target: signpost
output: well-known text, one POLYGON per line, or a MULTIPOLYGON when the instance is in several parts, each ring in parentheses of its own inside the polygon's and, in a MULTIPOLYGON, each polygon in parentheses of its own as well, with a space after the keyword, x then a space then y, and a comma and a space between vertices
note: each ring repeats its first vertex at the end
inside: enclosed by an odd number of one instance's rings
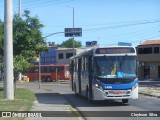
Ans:
POLYGON ((65 32, 63 33, 65 33, 65 37, 81 37, 82 35, 82 28, 65 28, 65 32))

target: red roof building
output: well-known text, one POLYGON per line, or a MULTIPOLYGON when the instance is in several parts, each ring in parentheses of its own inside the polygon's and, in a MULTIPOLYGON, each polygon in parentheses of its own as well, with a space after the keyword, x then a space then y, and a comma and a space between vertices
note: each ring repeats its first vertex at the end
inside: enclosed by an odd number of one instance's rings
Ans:
POLYGON ((143 43, 139 45, 160 45, 160 40, 149 40, 147 41, 146 41, 143 43))
POLYGON ((138 77, 141 79, 153 79, 160 80, 160 40, 148 40, 137 46, 137 57, 139 62, 138 71, 138 77))

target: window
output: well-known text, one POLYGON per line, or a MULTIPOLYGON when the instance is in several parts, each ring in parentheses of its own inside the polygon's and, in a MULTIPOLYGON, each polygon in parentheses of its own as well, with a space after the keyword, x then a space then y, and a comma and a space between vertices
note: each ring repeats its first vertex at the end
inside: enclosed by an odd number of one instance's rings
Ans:
POLYGON ((73 56, 73 53, 66 53, 66 58, 68 59, 73 56))
POLYGON ((47 62, 47 58, 46 57, 42 57, 42 62, 47 62))
POLYGON ((38 67, 34 67, 32 68, 28 68, 27 72, 30 73, 38 73, 39 69, 38 67))
POLYGON ((152 47, 147 47, 145 48, 138 48, 138 54, 152 54, 152 47))
POLYGON ((53 55, 51 58, 50 56, 50 61, 53 62, 55 61, 55 57, 53 55))
POLYGON ((138 48, 138 54, 143 54, 143 48, 138 48))
POLYGON ((77 59, 75 59, 74 62, 74 71, 77 71, 78 66, 77 62, 78 64, 77 59))
POLYGON ((41 73, 47 73, 47 67, 41 67, 41 73))
POLYGON ((154 53, 159 53, 159 47, 154 47, 154 53))
POLYGON ((63 53, 60 53, 59 55, 59 59, 63 59, 63 53))
POLYGON ((83 67, 84 65, 84 71, 88 70, 86 68, 86 57, 84 57, 84 62, 83 67))
POLYGON ((58 66, 53 66, 55 67, 50 67, 50 72, 63 72, 64 71, 64 67, 58 66))

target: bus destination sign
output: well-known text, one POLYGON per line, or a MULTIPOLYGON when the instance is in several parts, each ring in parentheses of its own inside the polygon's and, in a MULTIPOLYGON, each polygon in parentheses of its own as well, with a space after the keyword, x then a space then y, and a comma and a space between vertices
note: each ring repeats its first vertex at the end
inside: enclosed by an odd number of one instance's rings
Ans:
POLYGON ((96 49, 95 53, 98 54, 120 54, 131 53, 135 53, 135 52, 134 48, 130 48, 126 47, 123 48, 123 47, 119 48, 100 48, 96 49))

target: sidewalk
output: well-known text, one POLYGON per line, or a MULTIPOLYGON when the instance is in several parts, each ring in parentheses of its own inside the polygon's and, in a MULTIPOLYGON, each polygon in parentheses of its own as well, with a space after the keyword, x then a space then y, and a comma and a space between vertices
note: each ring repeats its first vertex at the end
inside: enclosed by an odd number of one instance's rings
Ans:
POLYGON ((33 104, 31 111, 36 112, 34 113, 39 112, 42 114, 42 118, 38 117, 39 118, 33 117, 27 118, 24 120, 58 120, 82 120, 84 119, 80 117, 80 115, 77 110, 72 107, 69 102, 65 99, 63 95, 60 94, 50 90, 44 89, 42 86, 40 90, 37 85, 33 90, 33 86, 30 90, 35 93, 36 99, 36 100, 33 104))
POLYGON ((148 81, 140 81, 139 84, 139 94, 142 94, 148 96, 160 98, 160 81, 150 81, 146 80, 148 81))

